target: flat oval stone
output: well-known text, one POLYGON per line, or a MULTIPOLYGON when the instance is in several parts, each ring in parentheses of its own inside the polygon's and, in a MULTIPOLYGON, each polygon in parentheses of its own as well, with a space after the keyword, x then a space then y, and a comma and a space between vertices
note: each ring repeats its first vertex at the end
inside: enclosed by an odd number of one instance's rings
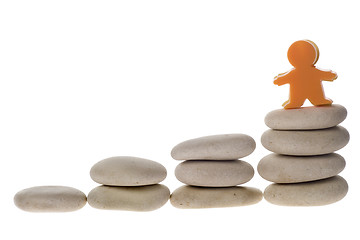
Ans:
POLYGON ((333 177, 342 171, 345 167, 345 160, 341 155, 334 153, 316 156, 295 156, 272 154, 266 156, 258 163, 257 169, 261 177, 269 181, 277 183, 292 183, 312 181, 333 177))
POLYGON ((35 187, 28 188, 18 192, 14 197, 14 202, 17 207, 25 211, 34 212, 68 212, 77 210, 82 208, 86 203, 86 195, 81 191, 71 187, 61 186, 39 186, 35 187))
POLYGON ((279 130, 300 130, 321 129, 333 127, 339 124, 345 120, 347 115, 347 111, 345 107, 337 104, 331 104, 333 105, 321 106, 305 107, 297 109, 280 109, 272 111, 267 114, 265 118, 265 123, 269 128, 279 130))
POLYGON ((162 181, 166 178, 167 172, 164 166, 157 162, 146 159, 134 157, 124 156, 118 157, 113 157, 105 159, 97 163, 91 168, 90 175, 93 180, 98 183, 106 185, 115 186, 140 186, 156 184, 162 181))
POLYGON ((246 206, 258 203, 262 200, 262 192, 258 189, 250 187, 237 187, 215 188, 210 188, 187 186, 182 186, 174 191, 170 197, 170 201, 173 206, 177 208, 186 209, 213 208, 236 207, 242 206, 246 206))
POLYGON ((89 205, 97 209, 110 210, 142 211, 152 211, 157 209, 163 206, 169 199, 170 195, 170 191, 166 186, 159 184, 154 185, 135 187, 122 187, 104 186, 99 186, 90 191, 88 195, 88 201, 89 205))
POLYGON ((268 130, 264 132, 261 138, 262 145, 268 150, 279 154, 304 156, 307 155, 318 155, 331 153, 336 151, 346 146, 349 141, 350 137, 348 131, 344 128, 340 126, 336 126, 331 128, 319 130, 298 130, 294 131, 280 130, 268 130))
POLYGON ((178 180, 186 184, 194 186, 213 187, 226 187, 239 185, 247 182, 251 180, 254 175, 254 170, 252 166, 248 163, 244 161, 240 160, 217 161, 211 160, 212 161, 200 160, 189 160, 181 163, 176 167, 175 171, 175 175, 178 180))
POLYGON ((203 137, 198 138, 185 141, 177 145, 173 148, 171 152, 171 156, 176 160, 196 160, 200 159, 205 160, 232 160, 242 158, 249 155, 255 150, 256 144, 253 138, 247 135, 243 134, 224 134, 222 135, 215 135, 203 137))
POLYGON ((339 176, 335 176, 327 179, 310 182, 303 183, 283 184, 272 184, 267 187, 264 192, 264 198, 269 202, 273 204, 284 206, 319 206, 334 203, 342 199, 346 196, 348 189, 348 185, 345 179, 339 176))

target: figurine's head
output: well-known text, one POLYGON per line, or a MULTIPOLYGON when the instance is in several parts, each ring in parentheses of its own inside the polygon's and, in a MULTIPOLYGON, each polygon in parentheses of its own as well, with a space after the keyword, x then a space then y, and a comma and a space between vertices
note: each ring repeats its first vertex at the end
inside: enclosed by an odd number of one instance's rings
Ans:
POLYGON ((297 67, 308 67, 312 66, 318 61, 319 55, 319 50, 316 44, 313 42, 309 40, 302 40, 294 42, 291 46, 290 46, 287 54, 289 62, 296 68, 297 67))

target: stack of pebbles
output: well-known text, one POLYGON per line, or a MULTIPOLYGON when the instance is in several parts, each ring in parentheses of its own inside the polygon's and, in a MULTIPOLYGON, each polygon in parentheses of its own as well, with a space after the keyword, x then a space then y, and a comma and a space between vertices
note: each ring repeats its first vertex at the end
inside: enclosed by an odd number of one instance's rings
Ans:
POLYGON ((97 163, 91 168, 90 175, 94 181, 103 185, 94 188, 88 195, 88 202, 90 206, 100 209, 115 210, 142 211, 151 211, 160 208, 169 200, 170 192, 166 186, 158 184, 166 178, 167 172, 165 168, 159 163, 149 160, 141 158, 125 156, 113 157, 105 159, 97 163))
POLYGON ((265 179, 275 183, 267 187, 264 192, 264 198, 271 203, 279 205, 292 206, 316 206, 329 204, 340 200, 346 195, 348 188, 347 182, 341 177, 337 175, 345 168, 345 160, 340 154, 332 153, 347 145, 349 138, 349 132, 344 128, 338 125, 347 117, 347 111, 342 105, 330 105, 326 106, 317 106, 286 110, 282 109, 273 111, 267 114, 265 118, 265 124, 272 129, 263 133, 261 140, 263 146, 274 153, 266 156, 258 163, 258 173, 265 179))
POLYGON ((175 170, 175 174, 177 179, 186 185, 175 190, 170 197, 171 204, 175 207, 180 208, 205 208, 226 207, 250 205, 259 202, 262 198, 262 192, 258 189, 247 187, 234 187, 250 181, 254 175, 254 168, 248 163, 238 159, 250 155, 254 150, 256 146, 255 142, 250 136, 243 134, 227 134, 221 135, 208 136, 189 140, 179 144, 172 149, 171 156, 176 160, 186 160, 178 165, 175 170))

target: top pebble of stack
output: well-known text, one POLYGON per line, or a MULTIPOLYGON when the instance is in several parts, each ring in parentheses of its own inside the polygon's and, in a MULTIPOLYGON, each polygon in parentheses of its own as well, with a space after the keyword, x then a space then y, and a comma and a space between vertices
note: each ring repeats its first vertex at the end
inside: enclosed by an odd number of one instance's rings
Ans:
POLYGON ((197 138, 185 141, 177 145, 173 148, 171 152, 171 156, 176 160, 232 160, 241 158, 245 157, 249 155, 255 150, 256 144, 253 138, 247 135, 243 134, 224 134, 220 135, 215 135, 197 138))
POLYGON ((157 162, 150 160, 141 158, 126 156, 121 156, 117 157, 113 157, 105 159, 97 163, 91 168, 90 175, 92 179, 96 182, 104 185, 115 186, 140 186, 151 185, 159 183, 166 178, 167 172, 164 166, 157 162))
POLYGON ((330 128, 336 126, 346 119, 347 113, 346 108, 342 106, 337 104, 323 106, 305 107, 297 109, 280 109, 272 111, 267 114, 265 118, 265 124, 270 128, 276 130, 309 130, 330 128))

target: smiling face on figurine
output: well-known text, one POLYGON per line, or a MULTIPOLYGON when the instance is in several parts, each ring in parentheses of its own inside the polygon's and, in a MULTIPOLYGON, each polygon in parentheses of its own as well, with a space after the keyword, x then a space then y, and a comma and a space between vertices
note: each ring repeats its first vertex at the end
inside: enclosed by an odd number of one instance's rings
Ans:
POLYGON ((289 62, 296 68, 301 67, 310 67, 314 65, 318 60, 319 56, 319 50, 316 44, 313 42, 309 40, 300 40, 302 41, 297 41, 292 44, 288 50, 288 54, 287 52, 289 62))

